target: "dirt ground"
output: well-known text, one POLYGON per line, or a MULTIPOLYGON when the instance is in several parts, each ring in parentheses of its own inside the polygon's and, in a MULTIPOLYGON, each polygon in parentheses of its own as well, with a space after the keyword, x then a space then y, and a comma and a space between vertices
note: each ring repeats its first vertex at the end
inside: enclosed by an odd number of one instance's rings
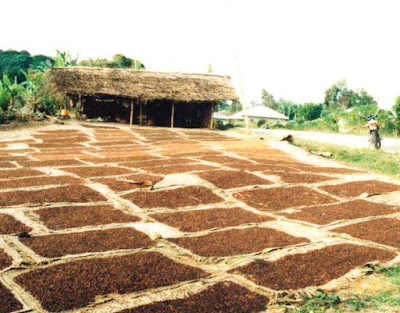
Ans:
MULTIPOLYGON (((351 148, 368 149, 374 149, 369 142, 367 130, 363 135, 356 135, 333 133, 322 132, 306 131, 301 131, 282 129, 271 129, 267 130, 259 129, 251 130, 260 136, 269 137, 282 138, 286 136, 291 135, 298 139, 301 139, 336 145, 343 146, 351 148)), ((384 136, 380 139, 382 139, 382 145, 381 149, 388 152, 392 152, 396 153, 400 152, 400 138, 389 138, 384 136)))
POLYGON ((318 289, 333 291, 348 287, 351 281, 359 281, 366 273, 365 264, 391 265, 399 263, 400 197, 400 183, 383 176, 371 174, 313 156, 287 144, 252 136, 204 130, 120 126, 116 124, 73 124, 55 125, 0 132, 0 312, 200 312, 284 312, 283 303, 294 302, 303 294, 311 294, 318 289))

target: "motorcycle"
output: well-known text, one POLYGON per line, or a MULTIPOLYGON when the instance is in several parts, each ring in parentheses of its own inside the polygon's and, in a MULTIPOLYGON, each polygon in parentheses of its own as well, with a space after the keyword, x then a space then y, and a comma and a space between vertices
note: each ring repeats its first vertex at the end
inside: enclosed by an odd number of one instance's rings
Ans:
POLYGON ((381 139, 378 130, 372 130, 370 134, 370 142, 372 146, 376 149, 380 149, 381 147, 381 139))

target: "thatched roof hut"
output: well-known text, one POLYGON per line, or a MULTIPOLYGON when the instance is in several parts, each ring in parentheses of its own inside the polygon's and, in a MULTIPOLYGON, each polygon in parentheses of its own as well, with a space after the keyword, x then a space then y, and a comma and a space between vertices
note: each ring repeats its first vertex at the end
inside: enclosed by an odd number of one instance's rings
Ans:
POLYGON ((228 76, 224 76, 205 74, 171 73, 143 71, 128 69, 113 69, 82 67, 71 67, 69 68, 54 68, 49 71, 49 81, 55 91, 69 97, 72 104, 77 106, 77 117, 88 118, 104 117, 109 120, 123 121, 145 125, 191 127, 212 127, 212 114, 216 103, 225 100, 234 100, 238 98, 228 76))
POLYGON ((56 90, 64 94, 94 96, 105 95, 136 99, 143 101, 160 100, 167 100, 188 102, 197 101, 202 101, 211 102, 226 100, 235 100, 238 98, 228 76, 224 76, 205 74, 170 73, 160 72, 141 71, 128 69, 113 69, 82 67, 71 67, 69 68, 55 68, 51 69, 49 74, 51 82, 56 90))

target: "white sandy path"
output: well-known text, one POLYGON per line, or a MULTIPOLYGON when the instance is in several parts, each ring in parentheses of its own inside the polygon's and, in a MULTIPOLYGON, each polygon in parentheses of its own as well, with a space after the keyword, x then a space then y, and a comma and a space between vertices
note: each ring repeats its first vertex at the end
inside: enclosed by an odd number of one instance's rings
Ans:
MULTIPOLYGON (((366 148, 373 149, 368 140, 368 135, 363 136, 359 135, 352 135, 333 133, 327 133, 306 131, 284 130, 269 130, 257 129, 252 131, 253 133, 262 135, 266 139, 279 139, 284 137, 290 134, 296 138, 315 141, 323 143, 333 144, 345 146, 353 148, 366 148)), ((380 149, 390 152, 400 152, 400 139, 394 138, 383 138, 382 143, 382 148, 380 149)))

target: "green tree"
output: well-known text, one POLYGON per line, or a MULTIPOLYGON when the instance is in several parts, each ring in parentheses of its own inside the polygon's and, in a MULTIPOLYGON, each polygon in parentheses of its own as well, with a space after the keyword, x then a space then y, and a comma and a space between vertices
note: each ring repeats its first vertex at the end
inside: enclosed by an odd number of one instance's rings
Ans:
POLYGON ((54 66, 54 59, 51 58, 44 55, 37 55, 32 57, 32 62, 30 66, 30 68, 44 72, 45 70, 54 66))
POLYGON ((113 61, 116 65, 117 68, 131 68, 133 64, 133 59, 131 59, 121 54, 115 54, 113 57, 113 61))
POLYGON ((302 122, 315 120, 321 117, 321 114, 324 107, 324 105, 323 104, 305 103, 307 104, 297 106, 296 115, 296 119, 298 122, 302 122))
POLYGON ((0 77, 3 77, 3 75, 7 75, 12 81, 16 77, 18 82, 22 82, 24 80, 24 76, 21 71, 22 70, 27 71, 31 65, 33 60, 29 52, 25 51, 21 51, 19 52, 14 50, 10 50, 4 51, 0 50, 0 77))
POLYGON ((263 105, 272 109, 276 110, 278 107, 275 102, 273 95, 268 92, 264 89, 262 89, 261 94, 262 105, 263 105))
POLYGON ((397 132, 400 133, 400 96, 398 96, 397 98, 396 96, 394 107, 393 105, 393 110, 396 118, 397 126, 397 132))
POLYGON ((369 105, 376 104, 376 102, 371 95, 369 95, 366 91, 362 89, 358 92, 348 88, 346 80, 341 80, 333 85, 325 91, 325 97, 324 104, 329 107, 339 106, 345 109, 360 105, 369 105))
POLYGON ((12 81, 16 76, 18 83, 24 82, 25 78, 23 72, 27 72, 30 68, 37 69, 44 71, 44 70, 53 66, 55 61, 51 58, 44 55, 39 55, 31 56, 29 52, 25 51, 18 51, 10 50, 4 51, 0 50, 0 77, 3 77, 4 74, 8 76, 12 81))
POLYGON ((230 112, 235 113, 240 111, 243 110, 243 106, 242 105, 238 100, 234 100, 228 108, 227 106, 227 110, 230 112))
POLYGON ((380 126, 380 130, 381 134, 391 135, 392 136, 396 134, 398 134, 398 121, 396 117, 396 113, 389 110, 379 110, 377 114, 378 116, 378 121, 380 126))
POLYGON ((279 100, 275 102, 277 108, 276 110, 281 113, 288 117, 291 120, 293 120, 296 116, 299 105, 298 105, 293 102, 292 101, 281 98, 279 100))
POLYGON ((79 61, 79 65, 81 66, 92 67, 100 67, 105 68, 109 67, 107 63, 111 61, 106 60, 108 59, 102 58, 99 58, 95 59, 87 59, 79 61))
POLYGON ((339 122, 347 113, 344 108, 340 106, 336 106, 332 107, 325 106, 321 113, 321 118, 314 121, 321 121, 321 123, 325 125, 326 129, 330 130, 331 131, 339 132, 339 122))
POLYGON ((80 61, 78 65, 91 67, 112 68, 130 68, 134 69, 141 70, 145 69, 145 65, 138 59, 132 59, 125 56, 121 54, 117 54, 113 56, 112 60, 109 60, 105 58, 89 59, 80 61))
POLYGON ((377 103, 373 98, 372 96, 367 93, 364 89, 360 89, 362 90, 358 93, 358 98, 357 105, 369 105, 373 104, 377 105, 377 103))
POLYGON ((324 102, 326 106, 330 107, 339 105, 339 101, 341 97, 343 92, 347 87, 347 83, 344 79, 334 84, 328 89, 325 92, 325 97, 324 102))
POLYGON ((221 101, 217 103, 214 108, 215 112, 224 111, 222 110, 227 110, 229 108, 229 104, 225 101, 221 101))

